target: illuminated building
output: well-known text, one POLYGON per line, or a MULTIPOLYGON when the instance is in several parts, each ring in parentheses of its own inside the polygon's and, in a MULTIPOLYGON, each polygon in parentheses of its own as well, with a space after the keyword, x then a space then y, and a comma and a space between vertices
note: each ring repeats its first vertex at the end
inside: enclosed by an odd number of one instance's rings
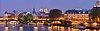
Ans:
POLYGON ((64 15, 64 17, 66 20, 75 21, 84 21, 85 22, 89 20, 89 17, 88 10, 79 10, 73 9, 75 10, 67 10, 64 15))
POLYGON ((14 13, 10 13, 6 11, 4 14, 4 19, 5 17, 8 21, 8 17, 10 19, 15 19, 15 14, 14 13))
POLYGON ((8 17, 14 15, 13 13, 10 13, 6 11, 4 14, 4 17, 8 17))
MULTIPOLYGON (((77 9, 73 10, 67 10, 64 15, 64 17, 66 20, 77 21, 85 21, 86 22, 90 20, 91 18, 92 17, 88 14, 90 14, 89 11, 83 10, 78 10, 80 9, 76 10, 77 9)), ((98 0, 94 6, 93 9, 100 9, 100 0, 98 0)), ((95 19, 99 21, 100 19, 99 17, 98 19, 95 19)))

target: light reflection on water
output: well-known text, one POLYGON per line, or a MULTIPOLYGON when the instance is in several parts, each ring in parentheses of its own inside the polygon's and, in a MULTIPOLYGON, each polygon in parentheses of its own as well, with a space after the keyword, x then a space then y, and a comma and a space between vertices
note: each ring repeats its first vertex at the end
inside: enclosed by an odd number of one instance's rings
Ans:
POLYGON ((5 31, 8 31, 8 27, 5 27, 5 31))
POLYGON ((52 31, 52 27, 48 27, 48 31, 52 31))
POLYGON ((90 29, 85 29, 85 31, 90 31, 90 29))
POLYGON ((100 31, 100 29, 98 30, 100 31))
MULTIPOLYGON (((22 27, 17 25, 15 26, 7 26, 9 27, 1 26, 0 24, 0 31, 96 31, 98 30, 93 30, 89 29, 82 30, 74 28, 67 27, 57 26, 43 26, 42 24, 38 24, 36 27, 33 23, 33 25, 29 25, 23 26, 22 27)), ((97 31, 100 31, 100 28, 99 30, 97 31)), ((4 25, 5 25, 5 24, 4 23, 4 25)))
POLYGON ((23 27, 21 25, 20 30, 21 31, 23 31, 23 27))
POLYGON ((34 31, 38 31, 38 27, 34 27, 34 31))

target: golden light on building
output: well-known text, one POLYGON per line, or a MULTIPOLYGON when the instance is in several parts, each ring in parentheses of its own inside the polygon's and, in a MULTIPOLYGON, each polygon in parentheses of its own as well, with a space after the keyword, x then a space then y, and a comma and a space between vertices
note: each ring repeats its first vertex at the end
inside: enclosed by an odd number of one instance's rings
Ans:
POLYGON ((93 23, 92 26, 97 26, 97 23, 93 23))
POLYGON ((84 24, 85 26, 89 26, 89 24, 85 22, 84 24))
POLYGON ((90 18, 88 16, 90 15, 86 14, 64 14, 64 17, 68 20, 81 21, 79 20, 84 21, 82 20, 86 21, 90 18))
POLYGON ((100 22, 100 18, 97 18, 97 21, 100 22))
POLYGON ((89 21, 89 16, 88 11, 84 10, 67 10, 64 15, 64 17, 65 19, 71 21, 69 20, 76 21, 84 21, 82 23, 89 21))

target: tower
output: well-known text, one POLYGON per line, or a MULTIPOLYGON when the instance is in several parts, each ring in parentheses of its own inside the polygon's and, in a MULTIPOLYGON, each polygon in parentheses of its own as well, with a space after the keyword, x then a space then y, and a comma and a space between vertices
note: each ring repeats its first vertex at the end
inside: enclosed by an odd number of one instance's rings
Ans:
POLYGON ((33 14, 36 14, 35 8, 33 8, 33 14))
POLYGON ((36 15, 37 11, 36 13, 35 8, 33 8, 33 12, 32 13, 34 14, 32 14, 34 18, 38 17, 36 15))

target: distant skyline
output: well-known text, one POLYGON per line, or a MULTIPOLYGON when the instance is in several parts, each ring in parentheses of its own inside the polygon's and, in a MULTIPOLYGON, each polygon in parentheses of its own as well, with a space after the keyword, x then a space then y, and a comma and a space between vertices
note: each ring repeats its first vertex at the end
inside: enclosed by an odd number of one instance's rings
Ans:
POLYGON ((49 10, 53 8, 56 8, 62 10, 64 12, 68 9, 78 9, 76 8, 80 9, 79 8, 87 9, 91 9, 97 1, 98 0, 0 0, 0 15, 4 15, 2 14, 6 11, 11 12, 14 10, 22 10, 32 12, 32 9, 35 8, 38 12, 40 8, 48 8, 49 10))

